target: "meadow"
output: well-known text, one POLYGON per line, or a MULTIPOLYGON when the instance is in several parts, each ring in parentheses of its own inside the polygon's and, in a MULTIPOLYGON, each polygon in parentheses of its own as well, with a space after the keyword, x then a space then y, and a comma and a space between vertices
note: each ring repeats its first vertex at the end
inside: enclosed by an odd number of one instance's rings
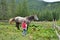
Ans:
MULTIPOLYGON (((15 24, 10 24, 7 22, 0 22, 0 40, 58 40, 58 38, 53 27, 51 26, 53 26, 53 22, 31 22, 29 26, 29 28, 27 32, 27 35, 26 36, 22 36, 22 29, 20 27, 20 30, 17 30, 16 26, 15 28, 15 24)), ((57 22, 57 25, 59 25, 59 22, 57 22)))
MULTIPOLYGON (((53 27, 53 21, 52 23, 53 20, 51 19, 56 19, 57 21, 56 23, 59 27, 60 25, 60 21, 57 20, 60 20, 60 2, 59 1, 57 2, 51 2, 53 3, 43 1, 41 0, 42 1, 36 0, 0 0, 0 40, 58 40, 58 38, 55 32, 55 29, 53 27), (28 25, 29 28, 27 32, 27 35, 26 36, 22 36, 22 31, 21 27, 20 30, 16 30, 18 29, 15 27, 15 22, 14 24, 10 24, 7 22, 1 22, 1 20, 4 21, 5 20, 9 20, 11 18, 15 18, 16 16, 27 17, 25 16, 35 15, 36 14, 38 16, 39 20, 40 21, 38 22, 31 22, 29 26, 28 25), (44 22, 39 22, 42 21, 44 22), (50 22, 49 23, 49 21, 50 21, 50 22)), ((60 31, 57 32, 60 33, 60 31)))

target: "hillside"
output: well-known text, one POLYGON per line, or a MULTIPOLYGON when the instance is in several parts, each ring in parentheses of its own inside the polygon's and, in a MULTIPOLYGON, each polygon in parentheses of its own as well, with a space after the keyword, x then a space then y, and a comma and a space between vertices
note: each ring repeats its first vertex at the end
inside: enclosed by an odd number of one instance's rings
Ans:
POLYGON ((58 20, 60 19, 60 14, 59 16, 60 12, 60 2, 48 2, 36 0, 0 0, 0 15, 1 13, 0 18, 1 19, 3 20, 4 18, 6 20, 12 17, 18 16, 26 16, 30 15, 37 14, 39 18, 39 20, 49 20, 50 21, 54 18, 58 20), (4 12, 3 13, 3 11, 4 11, 4 12), (25 14, 26 15, 24 15, 24 14, 25 14))
POLYGON ((43 10, 47 8, 50 9, 54 9, 60 7, 60 2, 55 2, 51 3, 42 1, 35 0, 31 0, 28 2, 29 4, 30 9, 33 9, 31 8, 36 9, 42 10, 43 8, 43 10))
MULTIPOLYGON (((36 0, 28 0, 28 4, 30 9, 34 9, 39 10, 37 9, 42 10, 43 8, 43 10, 47 8, 49 9, 53 8, 52 9, 60 7, 60 2, 48 2, 36 0)), ((21 2, 22 4, 23 1, 24 0, 20 1, 22 0, 19 0, 18 3, 21 2)))

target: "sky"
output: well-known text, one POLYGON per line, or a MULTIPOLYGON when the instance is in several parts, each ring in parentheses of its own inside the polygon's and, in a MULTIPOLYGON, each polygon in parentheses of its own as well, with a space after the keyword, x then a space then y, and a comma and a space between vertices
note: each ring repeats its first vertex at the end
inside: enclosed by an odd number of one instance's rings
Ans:
POLYGON ((60 1, 60 0, 42 0, 48 2, 53 2, 60 1))

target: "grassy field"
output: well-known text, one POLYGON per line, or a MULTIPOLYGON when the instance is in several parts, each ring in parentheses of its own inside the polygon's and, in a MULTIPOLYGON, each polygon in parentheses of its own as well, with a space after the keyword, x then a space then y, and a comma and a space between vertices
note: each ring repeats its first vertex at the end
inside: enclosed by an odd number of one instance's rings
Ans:
MULTIPOLYGON (((17 30, 16 26, 15 28, 15 24, 12 24, 12 25, 6 22, 0 22, 0 40, 58 40, 58 38, 56 34, 54 29, 52 28, 52 24, 54 23, 50 22, 32 22, 29 26, 29 28, 26 36, 22 36, 22 29, 20 27, 20 30, 17 30)), ((59 22, 56 23, 59 25, 59 22)))

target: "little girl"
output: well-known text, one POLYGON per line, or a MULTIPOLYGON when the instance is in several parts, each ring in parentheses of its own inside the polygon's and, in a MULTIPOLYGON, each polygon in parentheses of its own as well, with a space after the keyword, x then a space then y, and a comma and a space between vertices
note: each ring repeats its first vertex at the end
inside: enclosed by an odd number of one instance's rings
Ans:
POLYGON ((27 29, 27 25, 25 21, 23 21, 21 27, 22 25, 23 33, 24 37, 26 34, 27 29))

